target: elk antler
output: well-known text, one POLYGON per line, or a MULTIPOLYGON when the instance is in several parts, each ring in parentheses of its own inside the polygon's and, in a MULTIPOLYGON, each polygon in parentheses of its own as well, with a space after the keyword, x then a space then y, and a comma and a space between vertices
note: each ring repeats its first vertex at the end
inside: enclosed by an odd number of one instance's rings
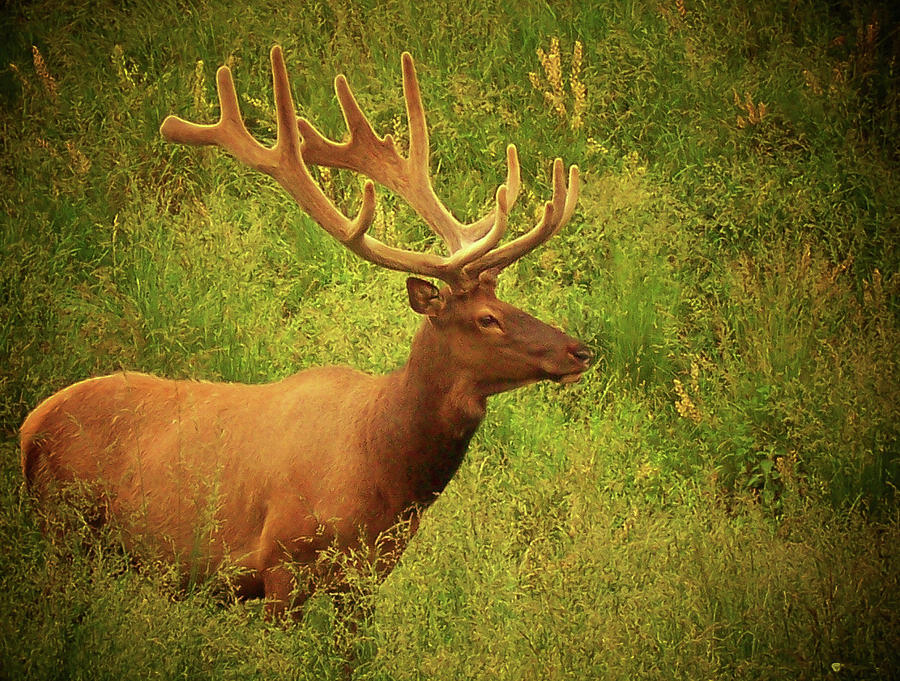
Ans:
POLYGON ((200 125, 169 115, 159 129, 167 141, 196 145, 218 145, 236 157, 239 161, 273 177, 327 232, 363 259, 388 268, 441 279, 454 288, 464 288, 487 268, 502 269, 554 235, 573 214, 578 192, 578 169, 571 166, 567 190, 560 158, 553 165, 553 199, 546 204, 542 220, 532 230, 497 249, 506 227, 508 211, 517 197, 520 180, 518 157, 514 144, 507 147, 508 180, 495 191, 495 208, 487 215, 469 225, 458 222, 433 191, 429 170, 429 145, 425 115, 412 58, 406 51, 402 55, 403 87, 410 130, 410 158, 400 156, 391 136, 378 137, 360 108, 343 74, 335 78, 335 88, 350 135, 346 143, 336 143, 326 138, 305 119, 296 119, 282 50, 276 45, 271 52, 277 123, 276 144, 267 149, 254 139, 243 123, 230 70, 223 65, 216 74, 221 119, 214 125, 200 125), (393 248, 366 233, 375 216, 375 195, 373 179, 403 197, 447 245, 447 257, 393 248), (307 163, 353 170, 371 178, 365 182, 362 204, 356 217, 351 220, 336 208, 310 175, 307 163))

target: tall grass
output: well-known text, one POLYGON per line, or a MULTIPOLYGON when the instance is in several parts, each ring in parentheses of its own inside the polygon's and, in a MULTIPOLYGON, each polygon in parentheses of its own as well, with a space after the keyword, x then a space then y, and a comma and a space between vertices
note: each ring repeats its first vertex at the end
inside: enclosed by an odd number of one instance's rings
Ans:
MULTIPOLYGON (((757 2, 495 3, 234 3, 132 2, 125 8, 103 1, 7 3, 0 18, 6 38, 0 45, 0 548, 0 678, 344 678, 628 678, 896 678, 900 663, 898 487, 898 199, 897 11, 874 3, 757 2), (283 45, 301 113, 334 136, 344 132, 330 82, 344 71, 377 130, 405 139, 398 52, 415 55, 430 123, 436 188, 459 216, 483 211, 502 178, 507 142, 520 146, 524 185, 513 229, 530 226, 549 192, 549 167, 556 155, 583 168, 584 186, 578 213, 562 234, 503 273, 500 296, 568 330, 598 350, 599 365, 577 386, 541 385, 496 397, 459 473, 432 509, 394 573, 381 585, 357 576, 373 614, 352 624, 326 595, 311 600, 298 624, 285 627, 264 623, 259 602, 234 602, 225 576, 184 587, 165 564, 148 564, 119 550, 114 528, 45 538, 21 484, 15 430, 38 401, 73 381, 123 368, 198 379, 260 382, 329 362, 381 373, 401 365, 417 320, 405 303, 403 276, 360 263, 318 229, 272 183, 214 150, 167 146, 156 131, 166 113, 212 121, 216 114, 215 67, 231 65, 249 127, 263 140, 275 137, 267 50, 283 45)), ((383 192, 374 230, 385 240, 426 250, 435 240, 403 203, 383 192)), ((321 181, 348 211, 358 202, 359 179, 337 171, 321 181)))

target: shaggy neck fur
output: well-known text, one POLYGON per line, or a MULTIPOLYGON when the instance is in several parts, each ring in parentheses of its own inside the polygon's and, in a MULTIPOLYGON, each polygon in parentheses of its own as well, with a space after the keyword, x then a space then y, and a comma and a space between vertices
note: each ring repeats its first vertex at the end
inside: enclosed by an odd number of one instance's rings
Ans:
POLYGON ((392 442, 387 447, 390 460, 384 462, 399 474, 392 479, 404 481, 409 503, 427 506, 441 493, 460 465, 471 438, 485 416, 486 396, 478 390, 476 381, 457 365, 452 357, 444 336, 436 332, 430 321, 425 320, 415 337, 406 366, 384 377, 378 403, 380 415, 388 426, 385 430, 392 442))

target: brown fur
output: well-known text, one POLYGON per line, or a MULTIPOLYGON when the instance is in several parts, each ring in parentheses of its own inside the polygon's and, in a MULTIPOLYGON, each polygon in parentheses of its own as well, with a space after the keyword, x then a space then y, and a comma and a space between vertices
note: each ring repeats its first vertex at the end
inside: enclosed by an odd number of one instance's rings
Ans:
MULTIPOLYGON (((483 418, 488 395, 542 379, 575 377, 587 368, 591 354, 578 342, 494 297, 492 281, 465 293, 440 292, 422 280, 409 279, 410 303, 427 317, 415 337, 407 364, 394 373, 376 377, 345 367, 312 368, 271 384, 251 385, 168 380, 137 372, 123 372, 79 382, 47 398, 27 418, 21 428, 22 468, 29 486, 41 499, 49 488, 72 481, 100 484, 109 513, 133 535, 147 541, 185 570, 213 570, 226 559, 247 571, 240 585, 243 594, 268 596, 273 612, 284 608, 295 585, 285 561, 313 564, 319 552, 332 545, 350 551, 361 541, 373 551, 379 535, 401 521, 411 521, 407 538, 416 531, 419 511, 432 503, 457 470, 473 433, 483 418), (490 315, 501 328, 484 321, 490 315)), ((406 540, 393 540, 374 552, 400 554, 406 540)), ((391 569, 391 556, 385 555, 384 571, 391 569)))

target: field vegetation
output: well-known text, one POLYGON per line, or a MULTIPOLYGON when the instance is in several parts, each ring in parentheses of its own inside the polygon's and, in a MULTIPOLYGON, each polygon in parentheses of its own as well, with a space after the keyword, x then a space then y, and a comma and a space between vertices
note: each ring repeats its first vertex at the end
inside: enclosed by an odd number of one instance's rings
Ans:
MULTIPOLYGON (((0 10, 0 492, 0 679, 468 679, 887 679, 900 677, 900 444, 900 174, 900 13, 888 3, 759 0, 751 3, 712 0, 371 2, 12 0, 0 10), (506 143, 519 145, 525 193, 511 218, 516 230, 531 225, 547 196, 552 158, 579 164, 585 179, 578 212, 562 234, 503 273, 500 296, 586 341, 598 352, 599 364, 576 386, 539 385, 496 397, 458 475, 430 511, 395 571, 380 585, 365 573, 353 576, 372 613, 354 625, 327 595, 314 598, 293 626, 263 621, 261 603, 230 598, 227 575, 182 587, 169 568, 121 551, 114 531, 44 536, 18 467, 17 430, 30 408, 68 383, 121 369, 206 380, 267 382, 312 365, 340 363, 382 373, 401 365, 418 319, 405 302, 404 276, 361 263, 317 228, 275 184, 216 150, 176 147, 161 140, 157 127, 168 113, 211 122, 218 115, 213 73, 221 63, 232 66, 248 126, 263 140, 275 136, 268 49, 283 45, 299 111, 335 137, 344 130, 331 79, 343 71, 377 130, 406 140, 398 56, 404 48, 415 56, 429 120, 437 191, 461 218, 481 213, 504 176, 506 143)), ((383 192, 375 231, 389 242, 430 249, 434 237, 401 201, 383 192)), ((336 171, 319 179, 348 212, 359 203, 360 178, 336 171)))

